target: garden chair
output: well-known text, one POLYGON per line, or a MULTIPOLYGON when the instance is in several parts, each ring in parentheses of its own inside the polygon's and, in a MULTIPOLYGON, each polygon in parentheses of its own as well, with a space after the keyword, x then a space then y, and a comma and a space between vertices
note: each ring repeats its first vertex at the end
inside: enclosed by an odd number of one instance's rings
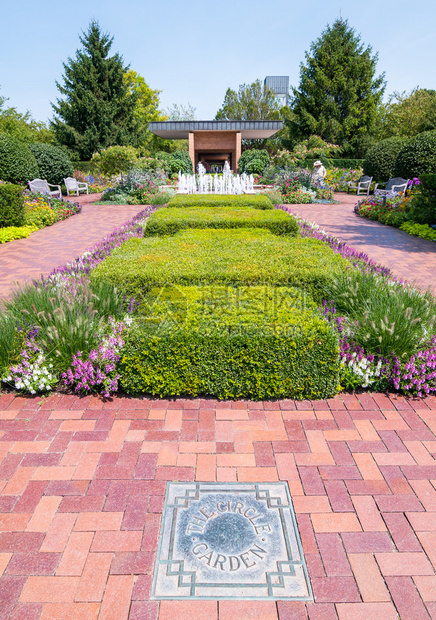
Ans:
POLYGON ((396 178, 391 178, 385 183, 377 183, 375 186, 374 193, 376 189, 378 195, 386 195, 390 192, 396 192, 400 194, 404 194, 408 186, 409 180, 404 179, 400 177, 394 177, 396 178), (385 189, 377 189, 379 185, 385 185, 385 189))
POLYGON ((31 192, 35 192, 52 196, 56 196, 62 199, 61 187, 58 185, 49 184, 46 180, 39 179, 35 179, 28 182, 29 187, 31 192), (51 190, 50 187, 54 187, 58 189, 55 190, 51 190))
POLYGON ((360 177, 356 185, 356 183, 350 180, 347 184, 347 193, 350 193, 350 190, 357 190, 357 195, 369 195, 371 183, 373 178, 365 175, 360 177))
POLYGON ((79 196, 80 192, 86 192, 88 195, 88 183, 76 181, 78 180, 69 176, 68 178, 64 178, 64 182, 66 187, 68 197, 71 193, 75 193, 75 195, 79 196))

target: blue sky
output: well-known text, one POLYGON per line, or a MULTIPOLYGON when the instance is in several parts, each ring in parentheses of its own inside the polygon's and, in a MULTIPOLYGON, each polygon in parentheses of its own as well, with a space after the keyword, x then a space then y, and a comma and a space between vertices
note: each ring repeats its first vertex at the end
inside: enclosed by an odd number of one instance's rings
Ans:
POLYGON ((77 0, 73 3, 49 0, 17 0, 11 3, 4 0, 1 13, 0 62, 0 95, 10 98, 8 104, 23 112, 29 110, 35 119, 45 121, 53 116, 50 102, 59 97, 55 82, 62 79, 62 63, 80 47, 79 33, 87 28, 92 19, 98 20, 103 30, 114 36, 112 51, 121 53, 126 64, 143 76, 150 86, 161 91, 161 107, 190 102, 196 109, 196 119, 212 119, 222 103, 227 87, 237 89, 239 85, 270 75, 289 75, 291 85, 298 86, 300 65, 313 40, 318 38, 326 25, 341 15, 361 36, 363 42, 379 54, 378 73, 385 72, 387 81, 386 95, 395 91, 409 91, 416 86, 436 89, 436 0, 367 0, 363 1, 321 0, 234 0, 230 1, 182 0, 77 0))

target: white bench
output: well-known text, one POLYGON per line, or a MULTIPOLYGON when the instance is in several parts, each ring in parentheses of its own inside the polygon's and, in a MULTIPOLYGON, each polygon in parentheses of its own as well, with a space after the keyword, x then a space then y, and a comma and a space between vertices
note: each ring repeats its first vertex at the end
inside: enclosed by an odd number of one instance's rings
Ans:
POLYGON ((39 179, 35 179, 28 182, 29 187, 31 192, 35 192, 43 194, 47 194, 51 196, 57 196, 61 199, 62 198, 61 187, 58 185, 49 184, 46 180, 39 179), (54 190, 51 190, 50 187, 58 188, 54 190))
POLYGON ((75 195, 79 196, 80 192, 86 192, 88 195, 88 183, 76 181, 78 180, 69 176, 68 178, 64 178, 64 182, 66 187, 68 197, 71 193, 75 193, 75 195))

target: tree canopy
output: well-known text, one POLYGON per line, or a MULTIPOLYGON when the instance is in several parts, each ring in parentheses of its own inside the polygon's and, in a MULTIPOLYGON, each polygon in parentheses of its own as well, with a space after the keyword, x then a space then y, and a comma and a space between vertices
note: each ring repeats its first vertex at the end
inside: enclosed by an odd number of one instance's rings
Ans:
POLYGON ((425 131, 436 129, 436 90, 421 89, 417 87, 409 93, 405 92, 401 93, 395 92, 390 96, 387 104, 382 106, 380 128, 380 138, 388 138, 394 136, 414 137, 416 135, 425 131))
POLYGON ((0 95, 0 133, 6 134, 15 138, 24 143, 43 142, 48 143, 52 143, 54 139, 52 132, 48 129, 45 123, 36 121, 32 117, 29 111, 22 113, 18 112, 15 107, 6 107, 6 103, 9 99, 0 95))
POLYGON ((92 21, 87 32, 79 37, 82 47, 76 51, 75 58, 69 58, 63 65, 64 71, 63 84, 56 83, 58 89, 65 98, 57 99, 57 105, 52 104, 55 114, 52 126, 59 142, 66 145, 81 159, 86 160, 90 159, 93 153, 111 145, 128 145, 139 146, 143 140, 141 123, 135 111, 138 97, 137 89, 132 86, 130 92, 128 80, 124 77, 130 67, 124 65, 122 57, 117 53, 110 55, 113 39, 109 34, 102 32, 98 22, 92 21))
POLYGON ((216 114, 215 120, 254 120, 281 120, 280 107, 277 101, 274 91, 267 87, 259 79, 251 84, 246 84, 240 85, 238 92, 228 88, 222 105, 216 114))
POLYGON ((373 54, 370 46, 364 47, 360 38, 349 25, 347 20, 337 19, 332 25, 328 25, 319 38, 310 45, 310 52, 305 53, 305 61, 300 66, 300 81, 299 88, 293 88, 293 95, 291 105, 293 113, 290 119, 286 120, 291 144, 315 134, 328 141, 342 146, 344 154, 356 154, 370 135, 374 132, 378 115, 378 110, 385 88, 384 73, 376 77, 376 67, 379 54, 373 54))

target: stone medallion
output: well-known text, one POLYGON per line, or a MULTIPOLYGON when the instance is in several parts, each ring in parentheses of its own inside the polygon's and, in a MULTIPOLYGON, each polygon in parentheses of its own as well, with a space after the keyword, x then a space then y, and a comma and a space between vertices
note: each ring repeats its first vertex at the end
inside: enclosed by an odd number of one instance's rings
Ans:
POLYGON ((199 483, 168 483, 158 555, 156 564, 152 598, 159 599, 233 598, 238 599, 279 599, 312 600, 312 595, 287 483, 199 483))

